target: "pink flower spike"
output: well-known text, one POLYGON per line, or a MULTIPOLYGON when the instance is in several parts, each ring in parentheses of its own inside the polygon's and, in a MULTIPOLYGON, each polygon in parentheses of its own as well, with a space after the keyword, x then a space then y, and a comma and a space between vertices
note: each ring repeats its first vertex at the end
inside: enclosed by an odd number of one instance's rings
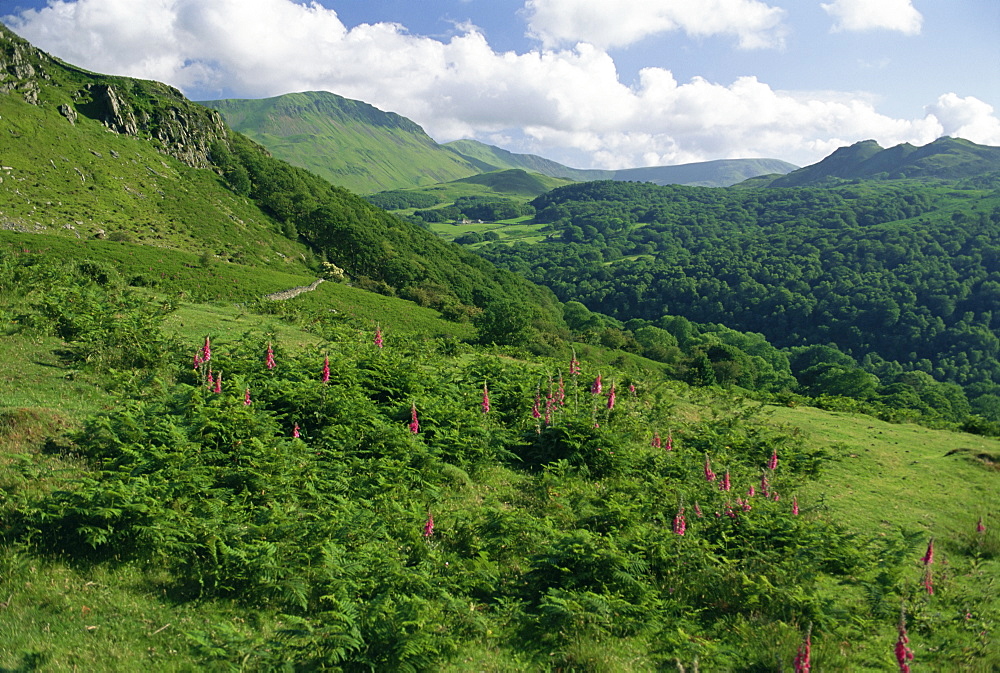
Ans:
POLYGON ((537 420, 541 418, 542 415, 540 409, 540 390, 536 390, 536 394, 533 405, 532 410, 532 417, 537 420))
POLYGON ((914 655, 911 649, 908 647, 909 639, 907 635, 905 623, 905 614, 901 614, 900 621, 898 627, 898 638, 895 647, 895 655, 899 667, 900 673, 910 673, 910 669, 909 662, 914 659, 914 655))
POLYGON ((727 470, 719 484, 719 489, 722 491, 729 491, 731 487, 729 471, 727 470))
POLYGON ((193 358, 193 369, 198 369, 203 362, 202 355, 202 351, 197 349, 193 358))
POLYGON ((274 369, 276 365, 273 349, 271 344, 269 341, 266 354, 266 359, 265 363, 268 370, 274 369))
POLYGON ((415 406, 415 404, 411 404, 411 421, 409 425, 409 428, 412 434, 418 434, 420 426, 419 425, 417 413, 415 406))
POLYGON ((679 535, 684 535, 686 530, 686 523, 684 513, 685 510, 682 506, 678 511, 673 520, 673 532, 679 535))
POLYGON ((483 414, 489 413, 491 408, 488 388, 486 383, 484 382, 483 390, 482 401, 481 405, 483 414))
POLYGON ((694 508, 696 515, 698 518, 702 518, 703 514, 697 501, 694 504, 694 508))
POLYGON ((616 402, 616 389, 613 381, 608 397, 607 406, 608 411, 613 410, 616 402))
POLYGON ((933 538, 930 538, 927 549, 925 555, 921 559, 921 560, 925 566, 933 564, 934 558, 933 538))
POLYGON ((601 394, 603 389, 602 382, 602 378, 599 373, 591 387, 591 393, 596 396, 601 394))
POLYGON ((215 381, 214 393, 222 393, 222 383, 223 375, 221 371, 217 375, 215 381))
POLYGON ((985 527, 982 516, 980 516, 977 523, 976 528, 976 532, 981 534, 985 532, 985 527))
POLYGON ((328 356, 325 356, 321 379, 322 383, 327 384, 330 379, 330 371, 329 360, 328 356))
POLYGON ((658 432, 655 432, 653 437, 651 441, 651 446, 654 448, 661 448, 662 444, 660 436, 658 432))
POLYGON ((925 572, 924 581, 924 586, 926 591, 929 596, 934 594, 932 579, 932 570, 928 567, 925 572))
POLYGON ((770 486, 768 478, 766 472, 762 473, 760 486, 761 488, 761 492, 764 497, 768 497, 770 494, 770 486))
POLYGON ((754 497, 756 493, 755 487, 751 484, 748 490, 747 494, 747 498, 754 497))
POLYGON ((381 328, 377 324, 374 339, 374 343, 379 349, 383 349, 383 340, 381 328))
POLYGON ((558 384, 558 389, 556 398, 556 402, 561 406, 564 406, 566 397, 564 381, 562 376, 560 373, 558 384))
POLYGON ((206 336, 202 350, 201 357, 201 362, 208 362, 211 358, 211 351, 210 340, 209 336, 206 336))
POLYGON ((630 382, 629 387, 629 392, 635 397, 637 393, 635 384, 630 382))
POLYGON ((245 390, 244 398, 244 402, 243 402, 245 406, 249 406, 251 403, 251 396, 250 389, 247 387, 245 390))
POLYGON ((569 374, 572 376, 576 376, 580 374, 580 364, 576 357, 574 349, 569 365, 569 374))
POLYGON ((673 450, 673 445, 672 432, 668 430, 668 434, 666 446, 666 450, 669 451, 673 450))
POLYGON ((431 512, 428 512, 428 517, 424 526, 423 532, 424 538, 429 538, 433 535, 434 529, 434 522, 433 517, 431 512))
POLYGON ((799 648, 793 664, 794 668, 794 673, 809 673, 811 666, 810 657, 811 659, 811 624, 805 639, 799 648))
POLYGON ((705 457, 704 469, 704 473, 705 477, 708 482, 712 482, 716 479, 716 475, 712 470, 710 464, 710 459, 707 453, 705 457))
POLYGON ((212 368, 210 368, 207 375, 206 382, 206 386, 210 388, 214 386, 214 382, 213 373, 211 369, 212 368))
POLYGON ((792 513, 795 517, 799 515, 799 507, 797 501, 797 496, 793 496, 792 507, 792 513))
POLYGON ((293 432, 292 434, 293 438, 299 438, 300 436, 300 429, 299 424, 295 423, 293 428, 293 432))
POLYGON ((772 470, 772 471, 776 469, 778 465, 778 459, 777 455, 776 450, 774 450, 770 459, 768 463, 768 469, 772 470))

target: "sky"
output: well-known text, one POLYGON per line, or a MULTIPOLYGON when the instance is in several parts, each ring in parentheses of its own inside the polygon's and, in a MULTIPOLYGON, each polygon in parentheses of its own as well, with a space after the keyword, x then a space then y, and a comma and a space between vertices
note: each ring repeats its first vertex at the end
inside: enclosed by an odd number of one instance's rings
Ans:
POLYGON ((440 143, 468 137, 516 152, 537 154, 577 168, 626 168, 732 158, 776 157, 799 165, 815 163, 839 147, 872 138, 886 148, 906 141, 920 146, 946 134, 989 145, 1000 145, 1000 2, 993 0, 318 0, 0 0, 0 20, 34 45, 66 61, 93 71, 159 80, 180 88, 190 99, 259 98, 300 91, 325 90, 412 118, 440 143))

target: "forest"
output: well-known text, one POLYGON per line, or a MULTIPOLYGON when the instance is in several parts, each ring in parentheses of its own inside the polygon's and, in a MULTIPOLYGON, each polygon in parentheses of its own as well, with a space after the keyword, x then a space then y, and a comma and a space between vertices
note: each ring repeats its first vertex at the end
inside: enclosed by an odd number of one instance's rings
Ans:
POLYGON ((763 335, 769 343, 792 354, 810 349, 795 372, 801 389, 865 399, 892 396, 897 404, 920 406, 910 393, 932 387, 935 398, 950 397, 956 411, 965 404, 989 419, 1000 420, 1000 339, 995 335, 1000 322, 1000 191, 978 185, 852 181, 830 188, 724 189, 607 182, 585 183, 559 188, 533 200, 537 221, 545 224, 546 240, 535 244, 488 243, 478 250, 487 259, 552 289, 559 299, 614 318, 628 338, 643 326, 662 327, 683 343, 686 321, 763 335), (891 386, 908 381, 907 389, 891 386))

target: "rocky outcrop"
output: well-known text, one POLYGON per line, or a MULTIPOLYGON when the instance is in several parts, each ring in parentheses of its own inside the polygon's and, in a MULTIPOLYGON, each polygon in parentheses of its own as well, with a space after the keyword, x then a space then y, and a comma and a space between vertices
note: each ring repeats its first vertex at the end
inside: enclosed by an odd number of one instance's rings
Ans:
POLYGON ((313 291, 320 283, 324 282, 324 279, 320 278, 309 285, 296 287, 291 289, 270 294, 265 296, 266 299, 277 301, 285 300, 293 298, 304 292, 313 291))

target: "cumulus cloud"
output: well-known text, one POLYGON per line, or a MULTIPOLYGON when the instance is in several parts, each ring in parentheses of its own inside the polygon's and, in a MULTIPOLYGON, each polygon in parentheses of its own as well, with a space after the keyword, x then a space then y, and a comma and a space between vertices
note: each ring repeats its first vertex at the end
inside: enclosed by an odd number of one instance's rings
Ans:
POLYGON ((776 157, 804 165, 818 160, 840 146, 871 137, 887 147, 904 141, 922 145, 945 133, 984 143, 1000 144, 999 122, 991 107, 976 98, 941 95, 918 119, 897 119, 878 113, 869 97, 846 93, 778 91, 753 76, 720 83, 697 77, 681 82, 665 68, 645 68, 634 82, 624 84, 608 51, 583 41, 568 48, 540 48, 523 53, 494 51, 480 30, 468 25, 446 42, 411 34, 402 25, 383 23, 345 27, 335 12, 315 3, 306 5, 286 0, 62 0, 6 20, 18 33, 59 57, 92 70, 158 79, 177 86, 194 98, 271 96, 294 91, 327 90, 412 118, 440 142, 469 136, 516 151, 540 154, 576 167, 619 168, 740 157, 776 157))
POLYGON ((822 8, 835 19, 833 31, 862 31, 876 29, 896 31, 909 35, 920 34, 923 18, 912 4, 912 0, 835 0, 828 4, 821 4, 822 8))
POLYGON ((758 48, 782 46, 786 30, 783 21, 785 11, 757 0, 619 0, 613 3, 602 0, 527 0, 524 11, 531 35, 548 47, 586 42, 604 48, 628 46, 649 36, 674 31, 682 31, 691 36, 704 37, 718 35, 735 36, 741 48, 758 48))

